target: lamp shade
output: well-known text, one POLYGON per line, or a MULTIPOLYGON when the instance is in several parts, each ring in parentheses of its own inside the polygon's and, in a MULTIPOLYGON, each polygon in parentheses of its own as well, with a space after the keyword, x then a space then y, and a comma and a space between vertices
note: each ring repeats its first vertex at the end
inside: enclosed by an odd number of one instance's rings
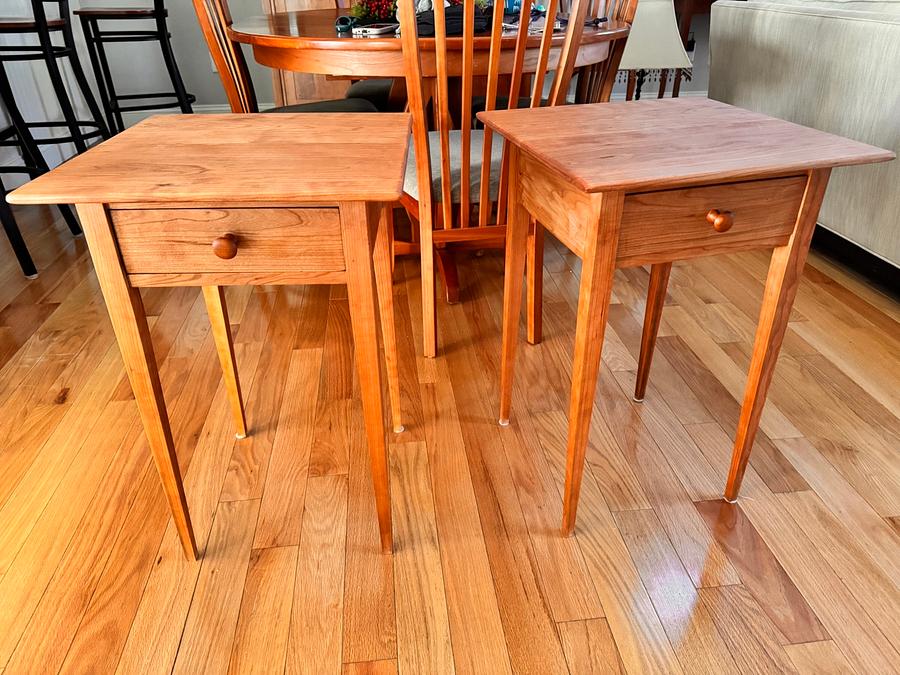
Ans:
POLYGON ((631 30, 628 37, 619 68, 623 70, 690 68, 692 64, 685 50, 680 36, 674 8, 674 0, 639 0, 631 30))

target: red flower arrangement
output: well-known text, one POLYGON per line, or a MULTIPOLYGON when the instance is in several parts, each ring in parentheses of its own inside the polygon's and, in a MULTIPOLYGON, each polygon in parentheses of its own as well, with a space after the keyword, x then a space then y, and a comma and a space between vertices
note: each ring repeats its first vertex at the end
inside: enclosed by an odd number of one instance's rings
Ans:
POLYGON ((351 9, 351 15, 355 17, 362 22, 369 22, 390 20, 394 20, 396 16, 397 6, 397 0, 358 0, 353 5, 351 9))

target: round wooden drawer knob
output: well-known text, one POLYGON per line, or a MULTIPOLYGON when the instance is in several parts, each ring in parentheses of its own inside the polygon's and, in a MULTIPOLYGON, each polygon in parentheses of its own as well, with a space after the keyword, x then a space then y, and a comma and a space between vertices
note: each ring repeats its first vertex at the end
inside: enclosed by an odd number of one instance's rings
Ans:
POLYGON ((217 257, 224 259, 231 259, 235 257, 238 251, 237 240, 233 234, 227 233, 213 240, 212 245, 213 251, 217 257))
POLYGON ((729 211, 720 211, 716 209, 712 209, 708 213, 706 217, 709 223, 713 225, 714 229, 718 232, 726 232, 733 226, 734 222, 733 213, 729 211))

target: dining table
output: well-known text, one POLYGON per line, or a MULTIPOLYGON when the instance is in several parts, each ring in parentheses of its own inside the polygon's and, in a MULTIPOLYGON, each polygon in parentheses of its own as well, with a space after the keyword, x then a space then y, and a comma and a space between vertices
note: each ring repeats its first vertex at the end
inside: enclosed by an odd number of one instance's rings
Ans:
MULTIPOLYGON (((401 41, 396 35, 365 37, 338 32, 335 27, 336 18, 349 14, 347 9, 330 8, 272 13, 235 20, 227 31, 232 40, 251 46, 254 58, 258 63, 275 69, 313 74, 359 78, 386 77, 401 77, 405 75, 401 41)), ((608 58, 611 43, 627 35, 630 27, 626 22, 610 20, 586 26, 575 66, 579 68, 602 62, 608 58)), ((476 75, 487 73, 491 35, 485 33, 474 38, 474 71, 476 75)), ((502 40, 500 74, 512 72, 516 39, 516 31, 507 31, 502 40)), ((463 40, 461 36, 447 38, 450 57, 448 65, 450 75, 461 72, 463 40)), ((541 35, 537 33, 528 40, 523 73, 535 72, 541 35)), ((423 51, 423 75, 435 73, 434 38, 422 37, 423 51)), ((562 46, 565 35, 561 32, 553 39, 555 51, 562 46)), ((550 63, 555 61, 551 51, 550 63)))

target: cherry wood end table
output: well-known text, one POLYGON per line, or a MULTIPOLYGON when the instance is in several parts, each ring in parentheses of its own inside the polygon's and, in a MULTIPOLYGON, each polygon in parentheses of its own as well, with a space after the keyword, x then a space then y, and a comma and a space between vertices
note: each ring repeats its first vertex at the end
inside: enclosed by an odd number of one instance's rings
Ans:
POLYGON ((200 115, 157 116, 142 122, 9 194, 11 204, 75 204, 150 446, 186 557, 196 559, 198 552, 139 288, 161 286, 202 286, 238 437, 248 434, 222 285, 346 284, 383 552, 392 551, 391 513, 382 402, 377 315, 384 337, 389 389, 395 431, 401 431, 391 284, 390 235, 386 211, 402 194, 411 116, 400 114, 350 114, 200 115))
POLYGON ((565 536, 573 532, 615 268, 651 264, 651 275, 634 399, 643 400, 672 261, 756 249, 773 249, 724 498, 736 500, 747 464, 831 169, 835 167, 892 160, 893 152, 706 99, 680 98, 648 101, 482 112, 477 117, 508 141, 510 169, 502 343, 500 425, 509 424, 514 364, 529 225, 533 217, 582 260, 570 403, 562 529, 565 536))

